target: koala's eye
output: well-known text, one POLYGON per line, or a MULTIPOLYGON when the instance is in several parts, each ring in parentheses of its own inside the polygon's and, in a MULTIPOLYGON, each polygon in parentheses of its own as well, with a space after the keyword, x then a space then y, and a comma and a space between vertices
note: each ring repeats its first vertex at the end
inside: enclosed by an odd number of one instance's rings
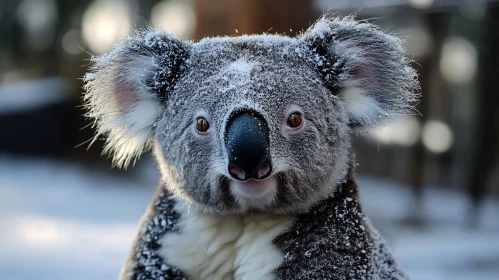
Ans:
POLYGON ((210 126, 208 122, 205 118, 201 117, 198 117, 196 120, 196 130, 199 132, 204 132, 208 131, 208 130, 210 126))
POLYGON ((288 118, 287 123, 289 127, 294 128, 298 128, 301 126, 302 122, 302 117, 301 113, 297 112, 292 112, 288 118))

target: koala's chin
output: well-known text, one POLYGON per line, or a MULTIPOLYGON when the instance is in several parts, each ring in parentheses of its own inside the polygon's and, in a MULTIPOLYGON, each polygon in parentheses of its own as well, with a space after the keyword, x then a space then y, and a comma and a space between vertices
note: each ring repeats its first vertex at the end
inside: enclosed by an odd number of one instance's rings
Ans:
POLYGON ((265 210, 275 199, 277 192, 278 180, 275 175, 261 180, 249 180, 244 182, 232 180, 230 182, 229 187, 243 211, 251 209, 265 210))

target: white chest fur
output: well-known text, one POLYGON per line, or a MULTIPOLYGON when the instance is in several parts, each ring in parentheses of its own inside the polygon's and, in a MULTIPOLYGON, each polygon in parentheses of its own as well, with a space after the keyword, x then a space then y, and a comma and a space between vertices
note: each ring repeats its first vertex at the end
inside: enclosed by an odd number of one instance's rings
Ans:
POLYGON ((181 215, 178 232, 166 234, 161 241, 162 247, 160 253, 167 263, 177 267, 185 273, 191 279, 233 279, 237 280, 272 279, 274 270, 283 262, 285 256, 272 244, 272 240, 292 224, 293 218, 288 216, 273 216, 265 214, 260 214, 240 216, 232 215, 224 216, 204 214, 188 208, 180 203, 175 208, 181 215))

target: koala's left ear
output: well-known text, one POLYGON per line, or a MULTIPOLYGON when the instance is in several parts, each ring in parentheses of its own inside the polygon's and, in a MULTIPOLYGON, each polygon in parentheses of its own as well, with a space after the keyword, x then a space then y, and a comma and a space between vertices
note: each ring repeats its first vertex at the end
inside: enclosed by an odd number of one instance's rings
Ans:
POLYGON ((419 97, 419 85, 416 71, 410 66, 411 60, 406 58, 406 51, 401 40, 393 35, 386 34, 377 27, 369 23, 356 21, 351 17, 338 17, 324 16, 304 33, 300 39, 304 41, 306 47, 311 53, 310 59, 315 63, 324 78, 326 87, 339 95, 345 103, 349 118, 352 126, 374 126, 413 113, 415 104, 419 97))
POLYGON ((153 126, 160 113, 161 104, 172 90, 185 67, 189 53, 190 47, 165 31, 145 30, 140 30, 113 48, 110 53, 102 56, 92 58, 93 65, 90 72, 84 77, 84 100, 85 106, 88 110, 87 116, 94 120, 97 131, 97 136, 102 135, 106 137, 105 153, 109 152, 113 154, 113 163, 121 167, 126 167, 134 156, 138 157, 150 142, 153 131, 153 126))

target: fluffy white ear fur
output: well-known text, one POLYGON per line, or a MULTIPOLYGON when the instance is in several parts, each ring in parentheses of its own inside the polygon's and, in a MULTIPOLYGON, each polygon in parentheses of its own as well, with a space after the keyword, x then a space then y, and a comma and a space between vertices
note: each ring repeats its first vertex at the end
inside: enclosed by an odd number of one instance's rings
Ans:
POLYGON ((340 91, 339 95, 345 103, 346 110, 349 116, 349 119, 361 124, 368 125, 374 125, 378 123, 380 119, 385 118, 388 114, 379 106, 378 102, 368 95, 366 94, 364 89, 360 87, 353 86, 351 87, 347 87, 340 91))
POLYGON ((89 111, 87 115, 95 120, 97 131, 96 138, 102 135, 106 135, 106 141, 104 153, 113 153, 113 164, 122 167, 127 167, 132 159, 140 156, 144 149, 148 148, 152 132, 151 128, 160 113, 160 104, 156 97, 155 93, 149 91, 144 83, 145 76, 152 71, 155 64, 153 57, 141 56, 125 61, 103 61, 117 53, 112 53, 106 57, 100 58, 97 64, 107 64, 104 66, 98 67, 94 73, 87 74, 85 78, 85 93, 84 100, 89 111))
POLYGON ((154 131, 153 126, 159 115, 161 104, 159 97, 167 96, 183 68, 189 52, 187 45, 176 39, 174 35, 164 31, 148 29, 140 29, 114 47, 110 53, 99 57, 92 57, 93 66, 90 73, 84 77, 84 103, 88 111, 87 116, 95 120, 94 125, 97 131, 96 138, 101 136, 106 139, 104 153, 113 154, 113 164, 122 167, 127 167, 133 158, 140 156, 144 149, 149 148, 154 131))

